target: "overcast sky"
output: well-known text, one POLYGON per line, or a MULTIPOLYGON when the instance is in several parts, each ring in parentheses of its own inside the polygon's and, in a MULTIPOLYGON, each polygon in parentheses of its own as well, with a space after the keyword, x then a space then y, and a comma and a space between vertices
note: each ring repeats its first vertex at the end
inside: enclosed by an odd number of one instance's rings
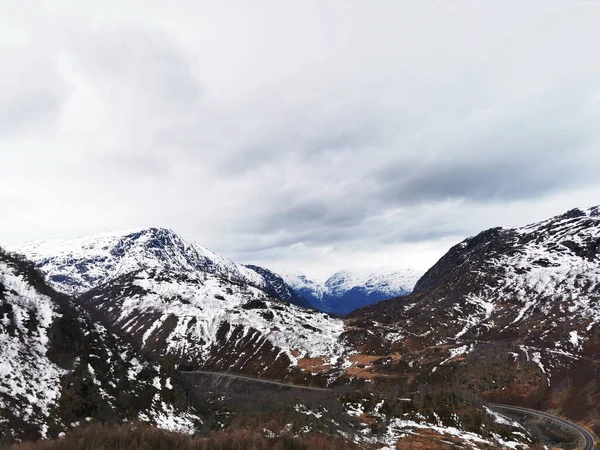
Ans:
POLYGON ((578 206, 600 205, 600 3, 593 1, 451 1, 351 0, 279 1, 152 1, 52 1, 1 0, 0 9, 0 244, 7 246, 30 240, 66 237, 152 225, 168 227, 235 260, 324 277, 338 268, 386 265, 426 269, 457 241, 491 226, 527 224, 578 206))

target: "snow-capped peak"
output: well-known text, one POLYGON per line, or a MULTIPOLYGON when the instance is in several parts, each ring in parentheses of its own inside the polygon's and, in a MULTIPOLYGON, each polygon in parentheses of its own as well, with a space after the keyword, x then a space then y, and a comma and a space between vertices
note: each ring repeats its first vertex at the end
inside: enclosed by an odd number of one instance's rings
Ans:
POLYGON ((323 297, 324 289, 323 285, 308 278, 302 273, 281 272, 280 275, 286 283, 293 287, 295 290, 301 294, 306 293, 310 293, 314 297, 319 299, 323 297))
POLYGON ((325 283, 326 290, 331 294, 341 295, 346 292, 356 287, 363 287, 368 294, 376 291, 389 294, 392 296, 410 292, 422 274, 422 273, 412 269, 374 268, 365 268, 363 269, 345 269, 331 276, 325 283))
POLYGON ((268 284, 262 276, 255 271, 243 265, 233 262, 201 245, 184 239, 170 229, 153 227, 121 232, 99 234, 87 237, 33 242, 11 249, 36 263, 56 289, 69 294, 79 294, 119 276, 139 270, 152 268, 204 272, 218 275, 228 280, 251 285, 263 289, 268 288, 268 284))
POLYGON ((282 274, 283 279, 298 292, 310 301, 315 308, 328 312, 343 314, 347 313, 354 309, 371 304, 375 302, 407 294, 411 292, 422 273, 412 269, 387 268, 346 269, 336 273, 327 279, 323 284, 309 279, 304 275, 300 273, 293 274, 287 273, 282 274))

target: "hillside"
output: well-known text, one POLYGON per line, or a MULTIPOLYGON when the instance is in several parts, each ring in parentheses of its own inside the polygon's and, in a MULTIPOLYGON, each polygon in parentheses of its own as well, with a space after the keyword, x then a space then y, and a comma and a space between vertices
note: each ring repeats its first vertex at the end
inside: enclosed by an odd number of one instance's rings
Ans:
POLYGON ((259 289, 247 285, 231 283, 216 275, 158 269, 144 269, 120 276, 80 296, 80 301, 96 309, 105 321, 132 338, 140 349, 161 357, 165 356, 186 367, 246 373, 275 378, 283 378, 294 375, 297 368, 312 358, 322 358, 332 372, 339 371, 346 351, 339 338, 343 331, 343 322, 323 313, 280 302, 259 289))
POLYGON ((410 318, 415 333, 429 332, 427 340, 431 342, 440 340, 483 339, 520 338, 523 342, 555 348, 571 354, 585 354, 586 345, 591 339, 590 333, 596 330, 600 317, 600 218, 598 207, 586 211, 575 210, 539 223, 520 228, 496 228, 485 231, 456 245, 418 281, 412 296, 383 304, 375 305, 356 312, 356 316, 381 318, 388 322, 410 318))
POLYGON ((366 307, 353 313, 355 342, 365 348, 363 327, 378 322, 380 340, 374 352, 386 352, 385 347, 406 354, 402 359, 411 366, 396 370, 396 375, 412 374, 433 383, 462 385, 491 399, 532 405, 539 408, 559 407, 569 417, 595 419, 597 414, 596 406, 600 393, 598 388, 600 352, 600 209, 596 207, 585 210, 576 209, 556 217, 520 228, 496 228, 485 231, 456 245, 419 280, 412 295, 366 307))
POLYGON ((0 250, 0 429, 5 439, 49 437, 91 421, 117 422, 127 419, 143 420, 171 430, 193 432, 202 422, 198 414, 190 406, 190 401, 179 375, 161 364, 149 360, 136 352, 132 346, 105 328, 68 297, 59 294, 49 287, 31 265, 0 250))
POLYGON ((167 229, 151 228, 133 232, 113 233, 69 240, 31 243, 16 249, 35 262, 39 269, 57 289, 78 295, 79 302, 94 309, 104 323, 131 339, 138 349, 156 357, 164 357, 188 369, 228 370, 275 378, 306 377, 301 368, 317 360, 328 369, 326 375, 310 378, 311 383, 325 383, 339 377, 347 352, 339 338, 345 328, 342 321, 306 307, 307 302, 275 274, 263 268, 238 264, 186 240, 167 229))

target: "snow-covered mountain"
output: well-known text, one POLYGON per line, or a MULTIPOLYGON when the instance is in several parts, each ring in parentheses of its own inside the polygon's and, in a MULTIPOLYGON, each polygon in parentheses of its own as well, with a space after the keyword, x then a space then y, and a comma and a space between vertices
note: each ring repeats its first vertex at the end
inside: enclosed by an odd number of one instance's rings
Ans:
MULTIPOLYGON (((328 294, 347 301, 352 293, 383 293, 386 298, 397 296, 405 281, 411 289, 418 273, 337 273, 321 286, 303 277, 280 277, 264 269, 236 264, 161 228, 50 243, 33 243, 21 248, 57 288, 77 295, 76 301, 55 294, 34 271, 5 255, 6 267, 0 266, 0 364, 0 426, 12 433, 51 434, 95 415, 87 411, 68 409, 79 401, 61 404, 62 399, 83 397, 85 405, 101 405, 97 414, 120 418, 133 417, 186 428, 195 415, 169 396, 178 385, 176 377, 145 358, 175 362, 180 368, 239 372, 260 377, 323 385, 351 381, 377 386, 402 386, 406 393, 417 393, 421 403, 428 397, 424 386, 456 392, 468 391, 495 403, 509 402, 540 409, 554 409, 577 420, 597 421, 596 403, 600 396, 600 207, 570 212, 527 227, 490 229, 455 246, 418 281, 412 294, 361 308, 343 320, 281 300, 292 284, 299 293, 313 292, 325 309, 328 294), (57 379, 74 389, 58 395, 57 379), (62 309, 54 310, 43 296, 56 301, 62 309)), ((450 424, 460 423, 449 409, 450 424)), ((439 425, 437 411, 428 420, 439 425)), ((403 421, 398 428, 399 433, 407 427, 403 421)))
POLYGON ((322 284, 307 278, 303 273, 280 272, 281 278, 298 293, 308 300, 313 307, 316 307, 320 305, 325 291, 322 284))
POLYGON ((541 222, 518 228, 494 228, 467 239, 450 249, 416 284, 413 295, 404 299, 410 303, 395 301, 383 306, 377 305, 364 309, 363 313, 379 310, 391 317, 396 314, 424 317, 423 325, 430 329, 447 334, 454 340, 463 338, 480 338, 491 334, 508 336, 517 333, 526 340, 571 352, 579 352, 589 338, 587 334, 600 324, 600 208, 596 207, 586 210, 574 209, 564 214, 541 222), (434 313, 434 318, 422 312, 430 310, 434 313), (533 328, 532 321, 539 325, 533 328))
POLYGON ((303 274, 284 273, 282 278, 300 294, 310 301, 312 306, 319 310, 337 314, 346 314, 356 309, 384 300, 409 294, 412 290, 422 273, 411 269, 365 269, 361 270, 344 270, 336 273, 321 284, 309 279, 303 274))
POLYGON ((110 421, 130 419, 147 421, 169 429, 192 432, 201 420, 186 401, 187 395, 179 375, 142 356, 134 348, 91 318, 90 314, 67 297, 56 293, 29 264, 0 250, 0 435, 7 438, 18 439, 56 436, 60 432, 93 420, 110 421))
POLYGON ((265 269, 248 267, 234 262, 213 252, 202 245, 188 241, 169 229, 159 228, 145 228, 126 232, 106 233, 73 239, 32 242, 10 249, 32 260, 46 276, 50 284, 58 291, 72 295, 80 294, 120 276, 137 270, 149 268, 212 274, 230 282, 256 287, 279 299, 302 306, 309 305, 278 277, 265 269))
POLYGON ((491 399, 504 398, 534 403, 540 408, 558 401, 571 417, 593 413, 596 398, 600 398, 598 363, 600 359, 600 207, 576 209, 541 222, 518 228, 495 228, 485 231, 454 246, 421 278, 411 296, 369 306, 350 314, 364 323, 374 320, 389 326, 389 339, 405 351, 420 352, 412 367, 420 367, 419 373, 430 382, 434 380, 464 380, 470 390, 479 391, 491 399))
POLYGON ((321 358, 328 361, 332 370, 338 368, 345 348, 338 340, 344 329, 342 321, 334 319, 321 312, 284 303, 257 288, 243 284, 230 283, 216 275, 150 268, 128 273, 99 286, 81 296, 80 301, 93 307, 103 315, 104 319, 121 333, 131 337, 141 349, 160 357, 165 356, 186 367, 225 371, 229 370, 274 378, 282 378, 292 375, 304 358, 321 358))
POLYGON ((299 293, 287 283, 284 280, 281 276, 267 269, 254 265, 247 265, 247 267, 262 276, 266 282, 268 287, 266 290, 270 293, 279 298, 284 299, 290 303, 307 308, 313 308, 310 302, 300 293, 299 293))
POLYGON ((122 335, 132 339, 138 349, 160 357, 166 356, 185 367, 230 370, 275 378, 300 376, 303 360, 319 358, 331 373, 341 371, 345 349, 339 338, 344 330, 343 322, 320 312, 302 307, 309 304, 278 276, 262 268, 234 263, 197 244, 191 243, 167 229, 151 228, 132 232, 107 234, 70 240, 31 243, 15 250, 35 262, 39 269, 58 290, 79 295, 77 300, 98 312, 103 322, 122 335))
MULTIPOLYGON (((0 251, 0 434, 2 441, 56 436, 92 421, 117 422, 134 419, 150 422, 171 430, 191 432, 201 424, 200 414, 193 408, 179 373, 143 355, 166 356, 184 366, 201 366, 218 371, 228 370, 261 376, 283 378, 290 365, 296 368, 294 380, 329 380, 323 374, 338 376, 346 371, 353 376, 365 369, 363 358, 352 359, 343 342, 344 323, 325 314, 273 299, 260 289, 241 283, 234 283, 216 274, 154 264, 114 276, 74 300, 53 290, 31 264, 0 251)), ((327 408, 309 397, 307 407, 296 393, 293 398, 283 395, 283 401, 292 401, 294 415, 285 409, 285 424, 303 434, 313 428, 353 440, 359 445, 391 448, 399 439, 424 433, 426 442, 437 439, 463 443, 467 447, 509 445, 511 449, 523 447, 532 441, 523 427, 492 411, 448 393, 427 405, 395 396, 376 398, 372 392, 347 391, 341 398, 325 396, 327 408), (345 433, 348 428, 358 430, 352 437, 345 433), (456 405, 456 413, 447 407, 450 401, 456 405)), ((251 398, 257 404, 256 413, 268 423, 278 410, 261 409, 262 401, 251 398)), ((277 398, 279 388, 271 385, 259 393, 277 398)), ((257 395, 250 389, 248 396, 257 395)))

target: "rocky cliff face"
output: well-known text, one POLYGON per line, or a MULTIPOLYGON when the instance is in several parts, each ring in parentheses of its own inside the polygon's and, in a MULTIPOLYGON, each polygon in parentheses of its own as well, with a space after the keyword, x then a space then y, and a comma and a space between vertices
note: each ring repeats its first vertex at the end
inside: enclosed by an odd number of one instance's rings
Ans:
POLYGON ((285 282, 283 278, 270 270, 254 265, 245 266, 262 276, 265 280, 267 285, 266 292, 270 294, 274 297, 288 302, 292 304, 306 308, 313 308, 312 304, 299 292, 298 292, 285 282))

